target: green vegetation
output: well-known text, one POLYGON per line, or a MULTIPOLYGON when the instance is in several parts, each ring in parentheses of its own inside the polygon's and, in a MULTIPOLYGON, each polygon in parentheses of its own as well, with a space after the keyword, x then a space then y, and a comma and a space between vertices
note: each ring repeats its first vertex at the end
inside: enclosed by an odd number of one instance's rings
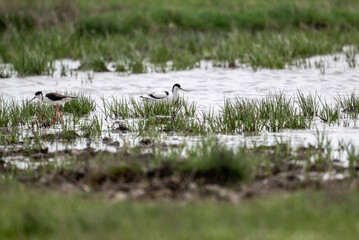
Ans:
MULTIPOLYGON (((3 109, 0 113, 0 127, 15 127, 23 125, 30 126, 35 124, 39 127, 47 124, 51 122, 54 117, 54 107, 39 102, 35 103, 29 103, 25 101, 19 103, 13 100, 3 100, 3 109)), ((86 115, 95 110, 96 106, 94 99, 88 96, 78 95, 77 98, 67 103, 63 106, 59 107, 60 111, 64 111, 66 113, 71 113, 75 117, 82 117, 86 115)))
POLYGON ((355 96, 355 92, 354 92, 349 96, 342 96, 338 95, 338 96, 336 99, 343 111, 346 112, 353 114, 355 118, 359 112, 359 99, 355 96))
POLYGON ((67 103, 64 106, 60 106, 59 110, 67 113, 71 113, 74 117, 82 117, 96 110, 96 106, 95 99, 89 96, 85 96, 82 94, 73 94, 71 93, 67 94, 66 92, 66 95, 73 96, 77 97, 76 98, 67 103))
MULTIPOLYGON (((122 121, 120 131, 127 131, 144 136, 158 136, 164 133, 194 136, 198 135, 223 134, 257 134, 263 131, 278 132, 288 129, 312 129, 314 121, 320 120, 329 125, 343 123, 343 127, 353 126, 346 120, 351 119, 355 125, 358 115, 358 100, 354 93, 349 96, 338 95, 333 102, 328 103, 325 98, 314 94, 305 95, 299 91, 295 97, 288 97, 280 93, 264 97, 260 99, 248 99, 238 98, 230 100, 225 100, 224 105, 217 113, 210 110, 199 112, 196 104, 181 98, 172 103, 162 102, 139 101, 134 99, 120 99, 104 100, 96 115, 90 115, 96 111, 96 100, 88 96, 71 93, 69 95, 78 97, 58 108, 65 114, 65 123, 61 122, 63 133, 44 137, 46 140, 60 139, 64 136, 63 140, 71 140, 81 136, 88 138, 93 138, 105 137, 105 130, 115 130, 111 125, 116 121, 122 121)), ((54 117, 54 108, 39 102, 28 103, 26 102, 18 103, 12 100, 4 99, 3 104, 4 110, 0 112, 0 127, 4 130, 1 136, 2 143, 10 143, 19 142, 49 126, 54 117)))
POLYGON ((196 239, 235 239, 239 237, 248 237, 256 239, 291 239, 295 240, 304 238, 317 239, 355 239, 359 233, 356 226, 358 213, 356 205, 359 200, 357 193, 345 193, 337 194, 306 192, 301 192, 284 197, 280 196, 261 199, 251 202, 245 202, 238 205, 211 202, 183 204, 173 203, 140 203, 126 202, 114 203, 105 199, 80 195, 65 196, 51 192, 36 191, 8 181, 1 183, 0 188, 2 193, 0 197, 0 235, 7 239, 96 239, 100 238, 115 239, 119 236, 123 239, 188 239, 196 235, 196 239))
MULTIPOLYGON (((321 186, 321 181, 317 177, 311 178, 312 174, 318 174, 329 171, 344 171, 330 162, 328 149, 321 149, 323 143, 319 141, 316 147, 292 149, 286 143, 278 143, 271 147, 240 147, 231 150, 214 138, 199 143, 182 154, 183 150, 186 146, 179 146, 166 153, 156 145, 152 154, 143 154, 137 147, 133 149, 123 148, 117 153, 85 151, 67 156, 60 152, 55 155, 64 160, 60 166, 55 161, 45 164, 45 159, 38 158, 39 151, 30 154, 30 158, 36 157, 42 164, 34 169, 20 170, 7 165, 0 168, 1 179, 0 186, 2 194, 0 198, 0 236, 9 239, 37 239, 80 238, 117 238, 120 233, 122 239, 142 238, 167 239, 186 239, 195 233, 198 239, 236 238, 242 236, 265 239, 300 239, 304 236, 313 239, 320 239, 324 236, 328 239, 350 239, 358 234, 356 205, 358 200, 357 192, 351 192, 342 187, 335 189, 332 182, 328 183, 331 187, 329 191, 308 190, 290 194, 266 197, 237 204, 208 201, 195 201, 184 204, 173 202, 146 202, 120 201, 122 196, 131 196, 136 199, 132 191, 143 189, 145 199, 151 199, 165 191, 168 197, 175 198, 194 191, 204 197, 211 193, 205 191, 214 185, 225 187, 223 191, 232 191, 247 182, 256 181, 260 183, 266 178, 276 177, 275 181, 287 184, 289 189, 293 188, 302 189, 313 181, 315 189, 321 186), (304 176, 310 180, 294 184, 298 174, 304 176), (64 196, 53 191, 71 191, 64 196), (34 190, 33 186, 41 187, 41 190, 34 190), (92 192, 105 193, 96 195, 92 192), (111 200, 103 197, 109 195, 111 200), (18 183, 16 179, 27 185, 18 183)), ((356 180, 358 159, 356 151, 353 147, 347 146, 348 151, 352 152, 350 170, 356 180)), ((218 199, 223 199, 223 195, 219 194, 218 199)))
POLYGON ((121 119, 132 118, 147 118, 145 119, 161 116, 172 116, 181 115, 189 117, 195 117, 197 108, 196 104, 193 102, 189 102, 182 98, 180 98, 176 101, 172 103, 165 102, 149 101, 138 101, 134 99, 119 99, 113 98, 111 102, 104 101, 103 106, 104 104, 105 111, 110 118, 114 119, 123 118, 121 119))
MULTIPOLYGON (((287 129, 313 129, 313 122, 319 120, 326 124, 356 125, 359 112, 359 101, 355 95, 339 96, 332 102, 326 102, 325 98, 314 94, 305 95, 299 91, 294 97, 277 94, 258 99, 227 99, 219 112, 199 112, 196 105, 182 99, 173 104, 140 102, 130 99, 115 99, 104 101, 102 107, 97 107, 94 98, 81 95, 59 108, 65 115, 64 123, 57 121, 53 129, 47 129, 54 116, 54 108, 38 102, 27 103, 4 99, 0 119, 0 239, 13 239, 242 239, 355 239, 358 235, 358 195, 356 189, 358 177, 359 153, 357 146, 341 143, 338 149, 332 149, 330 140, 317 133, 317 144, 292 148, 290 144, 279 140, 271 146, 244 145, 231 148, 212 136, 218 134, 256 134, 263 131, 278 132, 287 129), (195 139, 192 144, 168 145, 156 138, 142 138, 162 135, 207 136, 195 139), (127 130, 140 144, 132 148, 125 142, 116 142, 111 133, 127 130), (46 148, 54 141, 64 145, 80 139, 88 145, 85 150, 64 147, 54 152, 46 148), (90 147, 94 139, 115 147, 116 152, 96 150, 90 147), (348 156, 348 167, 339 166, 333 159, 333 150, 340 156, 348 156), (342 174, 343 180, 331 179, 332 174, 342 174), (264 199, 244 200, 256 196, 268 196, 264 199), (178 200, 182 202, 154 202, 158 200, 178 200)), ((0 6, 0 78, 6 78, 16 74, 21 77, 32 75, 52 75, 54 71, 54 60, 67 58, 81 61, 79 70, 103 72, 113 67, 117 72, 130 73, 163 72, 197 67, 200 60, 212 60, 215 67, 283 68, 287 65, 311 67, 304 59, 313 55, 341 53, 350 68, 356 68, 359 43, 359 3, 353 0, 306 0, 302 1, 280 0, 211 0, 176 0, 172 1, 112 0, 105 1, 89 0, 2 0, 0 6)), ((72 75, 73 70, 61 64, 60 76, 72 75)), ((323 75, 326 71, 324 61, 314 63, 323 75)))
POLYGON ((42 0, 32 1, 15 1, 5 0, 0 3, 0 55, 4 62, 12 63, 20 76, 39 74, 52 74, 52 63, 54 59, 70 58, 82 60, 82 69, 91 69, 95 71, 107 71, 106 63, 111 62, 116 63, 116 70, 123 72, 141 73, 146 72, 146 63, 153 63, 155 71, 162 71, 192 68, 202 59, 212 59, 217 66, 230 67, 237 67, 244 63, 255 69, 259 67, 282 68, 287 64, 301 64, 303 59, 313 55, 343 52, 350 67, 357 66, 355 58, 357 50, 353 48, 343 50, 344 45, 353 45, 358 47, 359 33, 359 5, 354 1, 321 0, 317 1, 311 0, 296 2, 288 0, 277 0, 271 1, 257 0, 209 2, 202 0, 170 1, 157 0, 149 2, 124 0, 118 1, 111 0, 105 2, 76 0, 63 2, 55 0, 43 4, 42 0), (165 65, 169 60, 173 63, 170 67, 165 65))
POLYGON ((90 58, 84 60, 81 64, 80 68, 79 69, 83 71, 90 70, 92 70, 96 72, 104 72, 108 71, 108 70, 105 63, 102 59, 91 59, 91 57, 88 57, 90 58))
MULTIPOLYGON (((56 139, 69 140, 73 140, 79 137, 75 130, 76 126, 79 125, 79 120, 95 110, 96 106, 94 99, 88 96, 71 94, 73 96, 77 96, 77 98, 67 103, 63 106, 58 106, 61 112, 65 113, 65 122, 62 122, 60 115, 57 112, 58 120, 56 121, 61 121, 62 127, 62 131, 56 134, 45 134, 41 131, 49 127, 54 118, 55 111, 53 106, 34 101, 30 103, 26 101, 18 102, 14 100, 8 100, 2 99, 3 108, 0 112, 0 127, 1 131, 0 136, 0 144, 5 145, 29 140, 29 138, 42 139, 37 141, 41 146, 42 141, 53 141, 56 139), (66 119, 66 112, 72 115, 70 118, 66 119)), ((93 130, 93 132, 91 136, 98 136, 98 131, 93 130)), ((88 127, 82 127, 81 129, 88 132, 89 127, 85 124, 88 127)), ((95 125, 91 122, 91 126, 95 125)), ((89 128, 93 129, 97 128, 89 128)))

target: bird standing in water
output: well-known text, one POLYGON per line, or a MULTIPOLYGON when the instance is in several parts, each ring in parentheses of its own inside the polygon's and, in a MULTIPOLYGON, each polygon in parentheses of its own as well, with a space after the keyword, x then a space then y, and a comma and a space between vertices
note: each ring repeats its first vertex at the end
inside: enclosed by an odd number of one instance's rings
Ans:
POLYGON ((161 91, 150 94, 144 95, 142 95, 139 97, 146 101, 162 101, 173 102, 177 100, 178 98, 178 90, 189 91, 182 88, 181 88, 180 84, 176 83, 172 88, 172 92, 171 94, 167 91, 161 91))
POLYGON ((76 97, 67 96, 57 93, 48 93, 45 95, 43 95, 42 91, 38 91, 35 93, 35 97, 31 99, 28 103, 29 103, 36 98, 40 99, 42 102, 55 106, 55 117, 49 127, 50 128, 57 118, 57 113, 58 111, 60 115, 63 122, 63 117, 61 112, 60 111, 57 106, 59 105, 63 105, 67 102, 72 100, 76 98, 76 97))

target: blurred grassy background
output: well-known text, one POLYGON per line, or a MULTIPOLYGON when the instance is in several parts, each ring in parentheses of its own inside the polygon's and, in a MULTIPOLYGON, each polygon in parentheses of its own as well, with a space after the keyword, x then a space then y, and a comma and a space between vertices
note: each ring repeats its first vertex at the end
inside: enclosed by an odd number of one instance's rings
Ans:
POLYGON ((0 55, 3 61, 13 63, 16 70, 22 75, 49 74, 49 70, 44 62, 51 62, 55 59, 67 58, 78 59, 85 63, 87 69, 103 70, 97 66, 99 62, 115 62, 119 71, 127 71, 137 73, 146 72, 143 62, 150 62, 158 66, 164 66, 167 61, 173 61, 173 70, 193 68, 200 59, 211 59, 220 66, 236 67, 236 60, 254 67, 282 68, 287 64, 300 64, 302 59, 313 55, 340 52, 343 46, 349 44, 358 45, 359 35, 359 2, 351 0, 340 1, 336 0, 310 0, 300 1, 278 0, 265 1, 261 0, 213 1, 197 0, 173 1, 156 0, 152 1, 128 0, 89 1, 79 0, 52 1, 38 0, 34 1, 4 0, 0 3, 0 55), (87 62, 96 63, 92 68, 87 62), (24 62, 33 62, 34 64, 24 64, 24 62))
POLYGON ((263 239, 286 239, 291 240, 298 239, 344 239, 355 239, 359 232, 358 223, 359 211, 357 205, 359 198, 356 193, 344 193, 300 192, 293 194, 254 200, 236 205, 209 201, 185 204, 170 202, 115 202, 86 194, 67 196, 62 196, 57 193, 30 190, 11 181, 0 182, 0 235, 2 239, 152 239, 263 239))

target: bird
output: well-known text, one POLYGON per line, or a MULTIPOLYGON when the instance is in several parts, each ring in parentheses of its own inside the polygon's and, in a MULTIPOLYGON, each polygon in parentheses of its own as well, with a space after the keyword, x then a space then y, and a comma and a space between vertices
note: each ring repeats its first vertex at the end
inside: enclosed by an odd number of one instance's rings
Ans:
POLYGON ((180 84, 177 83, 173 85, 171 94, 167 91, 162 91, 151 93, 152 94, 141 95, 140 98, 145 101, 164 101, 173 102, 177 100, 178 98, 178 91, 180 90, 187 91, 187 92, 189 91, 182 88, 181 88, 180 84))
POLYGON ((47 104, 55 106, 55 117, 49 127, 50 128, 57 118, 57 111, 59 112, 62 120, 63 122, 63 117, 61 112, 60 111, 57 106, 59 105, 63 105, 67 102, 72 100, 76 98, 76 97, 67 96, 57 93, 51 92, 53 93, 47 93, 45 96, 42 91, 37 91, 35 94, 34 98, 27 102, 29 103, 35 99, 36 98, 40 99, 43 102, 47 104))

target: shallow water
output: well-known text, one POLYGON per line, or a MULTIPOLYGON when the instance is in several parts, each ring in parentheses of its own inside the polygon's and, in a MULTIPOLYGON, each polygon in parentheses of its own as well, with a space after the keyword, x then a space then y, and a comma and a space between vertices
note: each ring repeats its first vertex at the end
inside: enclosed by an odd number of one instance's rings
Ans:
MULTIPOLYGON (((170 90, 174 83, 180 83, 182 87, 191 91, 183 94, 189 101, 195 101, 201 110, 213 109, 218 110, 226 98, 232 98, 236 96, 247 98, 256 98, 265 96, 271 93, 282 92, 288 96, 294 96, 298 89, 305 94, 315 92, 330 101, 339 94, 348 95, 354 91, 359 81, 359 68, 350 68, 343 53, 334 55, 318 56, 307 59, 305 64, 298 67, 288 67, 282 70, 262 69, 255 71, 246 67, 234 69, 216 68, 208 61, 202 61, 199 68, 189 70, 164 73, 126 74, 114 72, 97 73, 91 72, 79 72, 75 70, 80 62, 68 60, 57 61, 55 65, 58 69, 53 76, 13 77, 9 79, 0 79, 0 93, 5 99, 12 98, 19 100, 31 98, 37 90, 81 93, 95 97, 98 105, 102 107, 102 99, 137 97, 144 93, 150 93, 157 90, 170 90), (69 69, 68 76, 61 78, 59 70, 62 63, 69 69)), ((350 127, 343 127, 335 125, 329 126, 318 121, 311 130, 288 130, 278 133, 263 132, 253 137, 245 137, 241 135, 220 135, 221 140, 234 145, 241 143, 250 144, 254 142, 261 144, 271 144, 278 140, 289 141, 294 145, 310 144, 315 145, 317 141, 317 131, 326 136, 335 147, 339 141, 351 142, 357 146, 359 145, 359 127, 353 122, 350 127)), ((75 148, 86 148, 87 140, 81 140, 70 146, 59 143, 48 144, 51 152, 68 147, 75 148)), ((137 143, 140 139, 134 135, 111 134, 114 139, 119 142, 119 148, 128 142, 137 143)), ((101 142, 91 143, 94 148, 116 151, 116 147, 109 146, 101 142)), ((168 136, 163 139, 169 142, 179 142, 194 138, 168 136)))

